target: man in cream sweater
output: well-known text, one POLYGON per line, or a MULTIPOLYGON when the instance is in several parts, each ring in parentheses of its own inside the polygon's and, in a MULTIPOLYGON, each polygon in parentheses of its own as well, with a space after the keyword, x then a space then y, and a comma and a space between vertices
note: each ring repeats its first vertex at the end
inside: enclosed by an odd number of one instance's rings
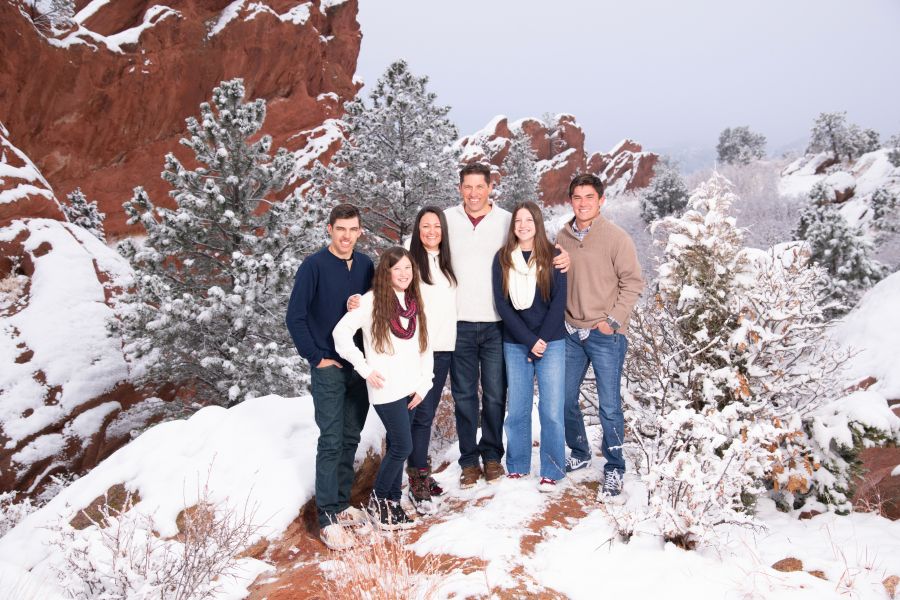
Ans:
POLYGON ((444 210, 448 229, 453 271, 457 279, 457 332, 455 349, 451 363, 451 383, 460 451, 461 488, 474 487, 483 473, 478 459, 483 462, 485 479, 489 483, 497 483, 504 475, 501 459, 503 455, 502 437, 506 391, 502 328, 493 300, 491 267, 494 256, 505 241, 511 218, 510 212, 490 203, 489 198, 492 188, 490 167, 480 163, 469 163, 460 172, 460 191, 462 203, 444 210), (479 371, 482 391, 481 402, 478 397, 479 371), (476 440, 480 414, 481 440, 476 440))
POLYGON ((575 217, 559 231, 557 243, 569 253, 568 289, 566 312, 566 382, 565 419, 566 441, 571 450, 565 470, 572 471, 587 467, 590 463, 591 453, 579 404, 579 391, 589 363, 593 366, 597 386, 600 422, 603 430, 601 449, 605 460, 603 485, 599 495, 601 501, 617 503, 623 500, 621 492, 625 466, 622 450, 624 439, 624 420, 621 403, 621 375, 628 344, 625 334, 632 309, 644 286, 640 266, 633 241, 625 231, 602 216, 600 209, 605 200, 603 183, 597 176, 587 174, 577 176, 571 181, 568 193, 575 217))

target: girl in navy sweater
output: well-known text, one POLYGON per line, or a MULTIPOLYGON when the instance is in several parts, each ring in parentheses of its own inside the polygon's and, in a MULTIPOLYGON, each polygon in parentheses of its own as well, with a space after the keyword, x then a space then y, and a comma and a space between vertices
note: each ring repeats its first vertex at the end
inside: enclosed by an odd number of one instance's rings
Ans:
POLYGON ((565 390, 565 335, 564 314, 566 302, 566 275, 553 267, 554 249, 547 237, 539 207, 534 202, 523 202, 514 208, 506 241, 493 260, 493 289, 495 304, 504 324, 504 355, 508 384, 508 413, 506 418, 507 450, 506 459, 509 478, 518 479, 530 473, 532 443, 531 422, 535 376, 538 383, 539 396, 538 409, 540 421, 540 490, 546 492, 555 491, 557 482, 565 476, 564 394, 565 390))

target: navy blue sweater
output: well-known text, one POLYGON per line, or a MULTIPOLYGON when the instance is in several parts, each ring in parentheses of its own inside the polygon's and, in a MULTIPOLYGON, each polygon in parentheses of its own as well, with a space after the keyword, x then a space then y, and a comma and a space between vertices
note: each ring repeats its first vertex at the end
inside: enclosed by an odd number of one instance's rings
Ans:
POLYGON ((305 259, 298 269, 286 316, 286 323, 299 354, 310 362, 314 369, 323 358, 338 360, 346 367, 353 368, 350 364, 339 356, 335 350, 332 334, 334 327, 346 312, 346 299, 355 294, 363 294, 370 289, 374 271, 373 261, 364 254, 354 251, 351 270, 347 269, 346 262, 333 254, 325 247, 305 259))
MULTIPOLYGON (((508 296, 503 293, 502 275, 498 252, 494 258, 492 270, 493 292, 496 308, 501 317, 504 327, 504 341, 523 345, 530 350, 539 339, 549 342, 562 339, 566 336, 564 320, 567 290, 566 275, 558 269, 553 269, 552 287, 549 301, 544 300, 538 287, 535 285, 535 296, 531 306, 524 310, 515 310, 508 296)), ((539 358, 529 352, 529 356, 535 361, 539 358)))

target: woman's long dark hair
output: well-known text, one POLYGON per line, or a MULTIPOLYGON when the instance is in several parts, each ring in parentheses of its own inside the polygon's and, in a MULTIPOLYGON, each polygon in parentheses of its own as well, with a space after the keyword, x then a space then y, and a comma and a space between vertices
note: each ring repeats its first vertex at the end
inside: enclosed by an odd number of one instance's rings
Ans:
POLYGON ((410 252, 413 262, 418 269, 422 282, 429 285, 433 284, 431 278, 428 254, 421 241, 419 230, 420 221, 425 214, 430 213, 435 214, 439 219, 442 234, 439 246, 439 255, 438 262, 440 269, 448 280, 454 285, 458 282, 452 269, 447 223, 443 211, 434 206, 425 206, 417 214, 410 243, 410 252))
POLYGON ((531 214, 535 227, 535 236, 530 261, 536 263, 537 288, 545 302, 549 300, 552 287, 554 248, 547 237, 540 208, 535 203, 526 201, 517 204, 512 211, 512 215, 506 241, 499 254, 499 261, 502 275, 503 291, 505 295, 509 297, 509 272, 513 265, 512 258, 512 252, 518 247, 518 240, 515 234, 515 220, 518 213, 521 209, 525 209, 531 214))
POLYGON ((372 335, 375 351, 381 354, 393 354, 393 345, 391 341, 390 321, 395 315, 394 311, 397 301, 396 295, 391 282, 391 275, 390 270, 404 257, 409 259, 412 264, 413 274, 412 279, 406 292, 415 301, 418 308, 418 340, 420 353, 425 353, 428 344, 427 323, 419 287, 419 276, 418 269, 409 252, 404 248, 398 246, 389 248, 383 251, 376 267, 372 283, 373 302, 372 323, 372 335))

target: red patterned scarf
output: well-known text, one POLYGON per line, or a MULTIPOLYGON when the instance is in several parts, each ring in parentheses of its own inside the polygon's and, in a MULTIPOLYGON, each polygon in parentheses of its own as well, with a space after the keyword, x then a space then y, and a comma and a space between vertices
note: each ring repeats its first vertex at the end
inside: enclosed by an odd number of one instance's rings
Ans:
POLYGON ((389 321, 389 326, 392 334, 401 339, 411 339, 415 333, 417 320, 418 307, 416 302, 407 289, 404 296, 406 308, 402 309, 399 299, 395 293, 394 300, 394 309, 392 318, 389 321), (408 324, 406 328, 402 327, 400 317, 408 318, 408 324))

